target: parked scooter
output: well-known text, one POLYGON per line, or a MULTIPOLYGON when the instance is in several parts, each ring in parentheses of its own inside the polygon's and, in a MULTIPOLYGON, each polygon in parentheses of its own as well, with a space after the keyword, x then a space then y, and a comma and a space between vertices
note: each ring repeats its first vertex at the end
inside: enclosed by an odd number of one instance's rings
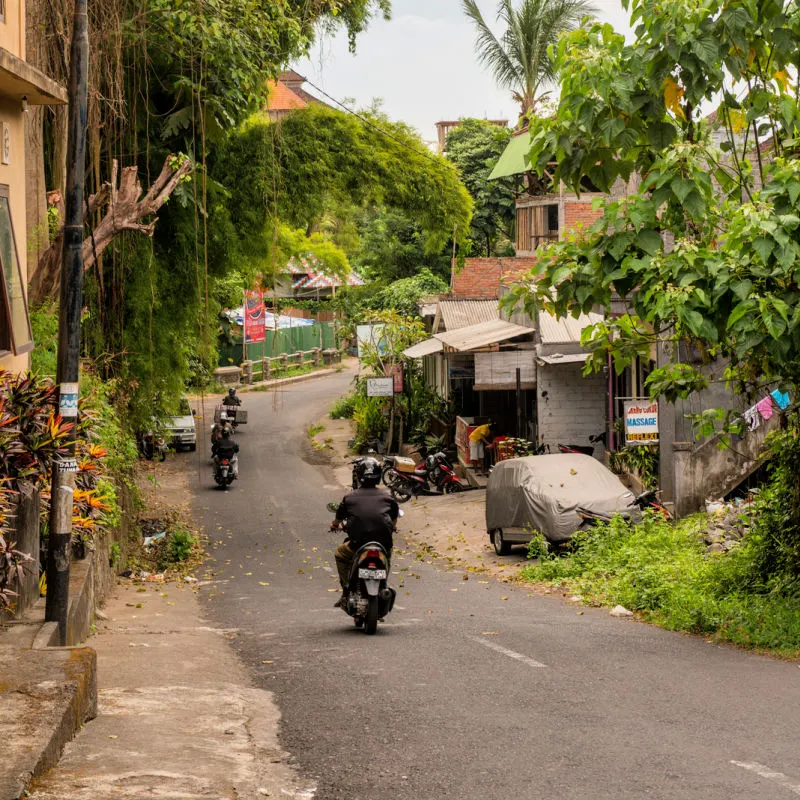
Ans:
POLYGON ((466 488, 457 476, 452 465, 443 453, 439 452, 431 455, 411 472, 402 471, 395 466, 384 471, 383 476, 384 483, 398 503, 406 502, 413 496, 446 494, 464 491, 466 488))
POLYGON ((593 456, 595 448, 593 445, 601 441, 604 445, 608 437, 606 431, 595 435, 589 436, 589 441, 594 444, 588 446, 569 444, 558 444, 558 448, 561 453, 566 453, 583 454, 593 456))
MULTIPOLYGON (((667 520, 673 520, 670 511, 658 500, 658 490, 651 490, 638 495, 630 507, 632 512, 636 509, 639 511, 651 510, 662 516, 667 520)), ((591 511, 579 507, 576 511, 583 521, 585 526, 590 526, 600 522, 611 522, 612 516, 591 511)), ((633 521, 637 522, 641 519, 638 513, 634 513, 624 515, 630 517, 633 521)))
POLYGON ((139 450, 142 456, 148 460, 153 460, 157 457, 160 462, 165 461, 168 449, 165 439, 160 435, 152 431, 147 431, 139 435, 139 450))
POLYGON ((360 471, 359 466, 368 458, 379 459, 378 455, 374 450, 369 450, 363 455, 357 457, 349 462, 352 467, 352 488, 355 489, 361 488, 360 471))
MULTIPOLYGON (((388 552, 379 542, 368 542, 357 550, 350 573, 346 598, 345 612, 354 619, 355 627, 363 628, 366 634, 372 635, 376 634, 378 619, 383 619, 393 608, 397 592, 388 586, 388 579, 390 566, 388 552)), ((335 514, 339 507, 339 503, 330 503, 326 507, 335 514)), ((346 531, 347 520, 343 526, 346 531)))

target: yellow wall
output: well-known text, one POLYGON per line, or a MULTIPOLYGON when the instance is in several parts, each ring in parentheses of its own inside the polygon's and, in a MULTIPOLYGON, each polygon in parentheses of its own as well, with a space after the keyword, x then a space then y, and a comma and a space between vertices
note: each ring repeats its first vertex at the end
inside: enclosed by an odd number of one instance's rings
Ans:
MULTIPOLYGON (((0 123, 8 124, 10 135, 10 161, 8 165, 0 164, 0 184, 9 185, 10 206, 19 262, 22 272, 23 283, 27 288, 27 262, 25 179, 24 116, 18 101, 12 101, 0 96, 0 123)), ((16 371, 27 369, 29 365, 29 353, 22 356, 0 358, 0 367, 16 371)), ((11 0, 7 0, 7 15, 8 8, 18 4, 11 0)))
POLYGON ((25 0, 6 0, 5 23, 0 23, 0 47, 2 47, 21 59, 25 60, 26 56, 25 47, 25 0))

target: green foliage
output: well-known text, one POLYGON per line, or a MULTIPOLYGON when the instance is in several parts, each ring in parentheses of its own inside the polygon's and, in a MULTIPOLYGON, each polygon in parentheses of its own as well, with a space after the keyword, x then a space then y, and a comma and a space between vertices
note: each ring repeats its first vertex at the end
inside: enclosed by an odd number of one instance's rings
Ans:
POLYGON ((364 315, 361 321, 365 324, 382 326, 382 332, 379 340, 372 342, 362 343, 360 351, 360 359, 363 368, 373 375, 382 376, 389 374, 392 367, 404 360, 403 351, 427 337, 423 323, 419 318, 405 317, 395 311, 376 311, 364 315))
POLYGON ((31 354, 31 371, 39 376, 55 378, 57 365, 58 329, 59 331, 58 306, 55 300, 47 301, 39 307, 30 311, 31 325, 35 346, 31 354))
POLYGON ((657 488, 659 480, 659 452, 658 447, 652 447, 642 446, 625 447, 609 455, 609 467, 617 474, 627 473, 637 475, 641 481, 645 491, 657 488))
MULTIPOLYGON (((562 36, 554 56, 562 93, 555 116, 532 121, 531 162, 540 174, 556 161, 554 177, 578 192, 586 178, 606 192, 619 179, 642 176, 637 192, 624 199, 607 201, 597 224, 548 249, 543 274, 530 276, 506 302, 540 305, 562 317, 600 308, 610 311, 612 294, 626 297, 631 316, 607 320, 584 334, 584 341, 597 352, 586 368, 599 368, 611 351, 618 371, 659 342, 676 353, 680 344, 700 352, 703 359, 720 357, 730 362, 725 376, 734 390, 747 394, 773 382, 795 391, 800 387, 800 288, 800 192, 798 188, 800 124, 796 79, 789 74, 800 57, 800 16, 795 6, 774 0, 764 3, 679 0, 663 7, 648 0, 629 0, 637 40, 628 44, 606 24, 562 36), (716 108, 716 123, 704 119, 711 104, 716 108)), ((650 395, 682 399, 706 385, 699 366, 674 363, 649 377, 650 395)))
POLYGON ((541 532, 537 531, 531 531, 531 539, 527 546, 527 557, 532 560, 543 559, 548 559, 551 555, 551 544, 541 532))
POLYGON ((338 399, 331 408, 329 415, 331 419, 352 419, 356 409, 356 403, 357 397, 353 392, 338 399))
POLYGON ((121 560, 121 551, 119 543, 115 541, 116 542, 112 542, 109 553, 109 565, 113 568, 117 567, 121 560))
POLYGON ((351 115, 316 104, 295 112, 278 123, 272 123, 264 116, 254 116, 227 140, 213 171, 214 178, 233 190, 225 208, 241 231, 251 231, 237 249, 245 257, 249 252, 270 253, 280 221, 305 230, 313 230, 325 220, 331 208, 385 208, 401 211, 420 225, 424 252, 439 253, 454 236, 457 242, 466 240, 473 203, 452 166, 445 158, 432 155, 418 136, 406 126, 369 111, 363 112, 371 126, 351 115))
POLYGON ((474 119, 465 119, 447 136, 447 158, 455 164, 461 178, 474 201, 475 208, 471 224, 472 252, 475 256, 481 253, 490 256, 496 253, 502 255, 513 255, 513 249, 509 252, 510 243, 514 240, 515 203, 512 183, 507 179, 489 181, 488 177, 511 139, 512 131, 507 128, 501 128, 486 121, 474 119))
POLYGON ((357 448, 370 441, 380 439, 388 429, 388 420, 383 411, 385 403, 379 398, 366 397, 365 389, 363 393, 359 392, 356 397, 353 419, 356 425, 356 444, 357 448))
POLYGON ((449 290, 449 286, 441 279, 426 269, 422 269, 415 276, 395 281, 383 290, 380 296, 380 300, 385 310, 391 310, 403 316, 411 318, 419 316, 418 302, 427 295, 446 294, 449 290))
POLYGON ((197 540, 183 524, 174 524, 168 534, 165 558, 167 564, 176 564, 186 561, 190 556, 197 540))
POLYGON ((704 634, 747 647, 766 648, 789 655, 800 653, 800 596, 796 593, 766 593, 753 586, 751 577, 756 558, 755 548, 747 541, 729 553, 706 555, 702 537, 706 524, 705 516, 696 516, 674 524, 665 521, 657 514, 647 512, 641 525, 631 526, 619 517, 610 522, 576 534, 566 555, 562 557, 549 553, 539 553, 539 563, 522 570, 527 580, 550 582, 580 594, 589 601, 606 605, 620 604, 669 629, 704 634))
POLYGON ((446 246, 441 252, 426 252, 425 239, 421 225, 414 217, 405 212, 374 206, 363 213, 358 222, 360 238, 359 246, 352 259, 360 274, 369 279, 386 283, 415 276, 420 271, 427 269, 442 279, 449 279, 451 264, 451 255, 446 246))

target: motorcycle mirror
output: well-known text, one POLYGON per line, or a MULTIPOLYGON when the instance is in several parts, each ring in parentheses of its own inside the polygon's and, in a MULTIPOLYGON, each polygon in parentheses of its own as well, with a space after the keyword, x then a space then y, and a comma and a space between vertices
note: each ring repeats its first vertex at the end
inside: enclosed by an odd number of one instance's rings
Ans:
POLYGON ((332 513, 336 513, 340 507, 340 503, 332 502, 331 502, 327 504, 327 509, 332 513))

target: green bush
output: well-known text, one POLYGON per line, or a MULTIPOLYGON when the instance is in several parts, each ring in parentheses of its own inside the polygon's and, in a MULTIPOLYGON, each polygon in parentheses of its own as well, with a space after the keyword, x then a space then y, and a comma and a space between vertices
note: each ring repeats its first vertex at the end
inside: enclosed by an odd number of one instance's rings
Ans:
POLYGON ((340 398, 333 405, 329 413, 330 419, 352 419, 355 413, 357 400, 356 395, 351 393, 340 398))
POLYGON ((175 526, 169 536, 166 555, 170 563, 177 563, 186 561, 189 557, 196 542, 195 538, 184 526, 175 526))
POLYGON ((356 435, 356 444, 361 445, 374 439, 379 439, 387 431, 388 421, 383 412, 383 403, 382 398, 374 398, 358 395, 356 400, 353 418, 357 426, 356 435))
POLYGON ((728 553, 707 554, 703 539, 707 517, 699 515, 674 523, 668 522, 649 511, 640 525, 632 526, 620 518, 576 534, 561 558, 550 551, 537 553, 540 563, 525 568, 522 576, 531 581, 554 583, 579 593, 591 602, 607 605, 620 604, 669 629, 709 635, 747 647, 771 649, 783 654, 797 654, 800 650, 800 597, 797 593, 781 592, 757 579, 762 549, 759 534, 746 536, 741 544, 728 553))

